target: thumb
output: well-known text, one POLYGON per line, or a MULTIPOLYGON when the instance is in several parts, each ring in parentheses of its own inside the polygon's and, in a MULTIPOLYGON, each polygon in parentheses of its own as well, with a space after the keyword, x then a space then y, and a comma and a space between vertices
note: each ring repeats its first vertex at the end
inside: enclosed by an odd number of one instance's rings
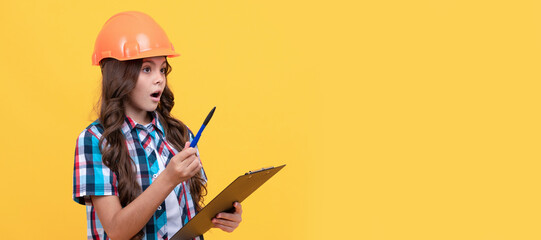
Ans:
POLYGON ((188 140, 185 144, 184 149, 186 149, 190 147, 190 143, 188 140))

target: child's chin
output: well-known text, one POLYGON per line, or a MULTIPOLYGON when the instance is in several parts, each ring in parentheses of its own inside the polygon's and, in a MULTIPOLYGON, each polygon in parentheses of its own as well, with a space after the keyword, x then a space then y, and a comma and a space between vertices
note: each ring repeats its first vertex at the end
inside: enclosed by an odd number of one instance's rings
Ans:
POLYGON ((146 110, 146 111, 151 112, 155 111, 157 108, 158 104, 154 105, 156 106, 149 106, 146 110))

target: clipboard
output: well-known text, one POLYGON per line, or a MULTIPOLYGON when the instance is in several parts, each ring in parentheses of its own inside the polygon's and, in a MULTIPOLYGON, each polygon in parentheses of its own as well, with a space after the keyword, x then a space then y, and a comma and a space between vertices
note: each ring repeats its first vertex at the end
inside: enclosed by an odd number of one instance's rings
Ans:
POLYGON ((205 233, 213 226, 211 219, 215 217, 218 213, 230 211, 235 208, 232 207, 234 202, 238 202, 240 203, 255 191, 269 179, 282 169, 286 165, 282 165, 277 167, 264 168, 256 171, 252 171, 240 176, 236 179, 218 195, 175 234, 169 239, 174 240, 185 240, 192 239, 205 233))

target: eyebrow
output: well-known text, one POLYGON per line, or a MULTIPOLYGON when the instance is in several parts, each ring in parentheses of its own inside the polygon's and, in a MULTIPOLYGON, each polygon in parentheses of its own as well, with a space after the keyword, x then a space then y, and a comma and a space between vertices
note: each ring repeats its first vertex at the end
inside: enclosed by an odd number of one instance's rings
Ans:
MULTIPOLYGON (((145 62, 151 63, 154 67, 156 64, 154 61, 146 59, 143 59, 143 63, 147 63, 145 62)), ((167 63, 167 61, 165 61, 160 65, 163 65, 167 63)))

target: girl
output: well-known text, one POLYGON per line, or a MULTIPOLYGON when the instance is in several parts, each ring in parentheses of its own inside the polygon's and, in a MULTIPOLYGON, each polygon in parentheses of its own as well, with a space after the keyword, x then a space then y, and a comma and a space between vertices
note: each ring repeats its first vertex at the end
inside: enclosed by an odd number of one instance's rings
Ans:
MULTIPOLYGON (((73 199, 77 202, 86 205, 87 213, 87 239, 167 239, 171 237, 199 211, 206 191, 206 176, 199 159, 197 149, 189 148, 189 142, 193 136, 186 126, 170 114, 174 104, 174 97, 167 85, 167 76, 171 70, 166 58, 178 56, 165 33, 157 23, 148 15, 138 12, 124 12, 111 17, 105 24, 97 37, 93 58, 93 65, 100 65, 102 74, 102 83, 101 106, 98 119, 87 127, 78 137, 75 155, 73 199)), ((230 232, 236 229, 241 221, 242 209, 240 203, 234 203, 234 213, 220 213, 212 221, 215 227, 230 232)))

